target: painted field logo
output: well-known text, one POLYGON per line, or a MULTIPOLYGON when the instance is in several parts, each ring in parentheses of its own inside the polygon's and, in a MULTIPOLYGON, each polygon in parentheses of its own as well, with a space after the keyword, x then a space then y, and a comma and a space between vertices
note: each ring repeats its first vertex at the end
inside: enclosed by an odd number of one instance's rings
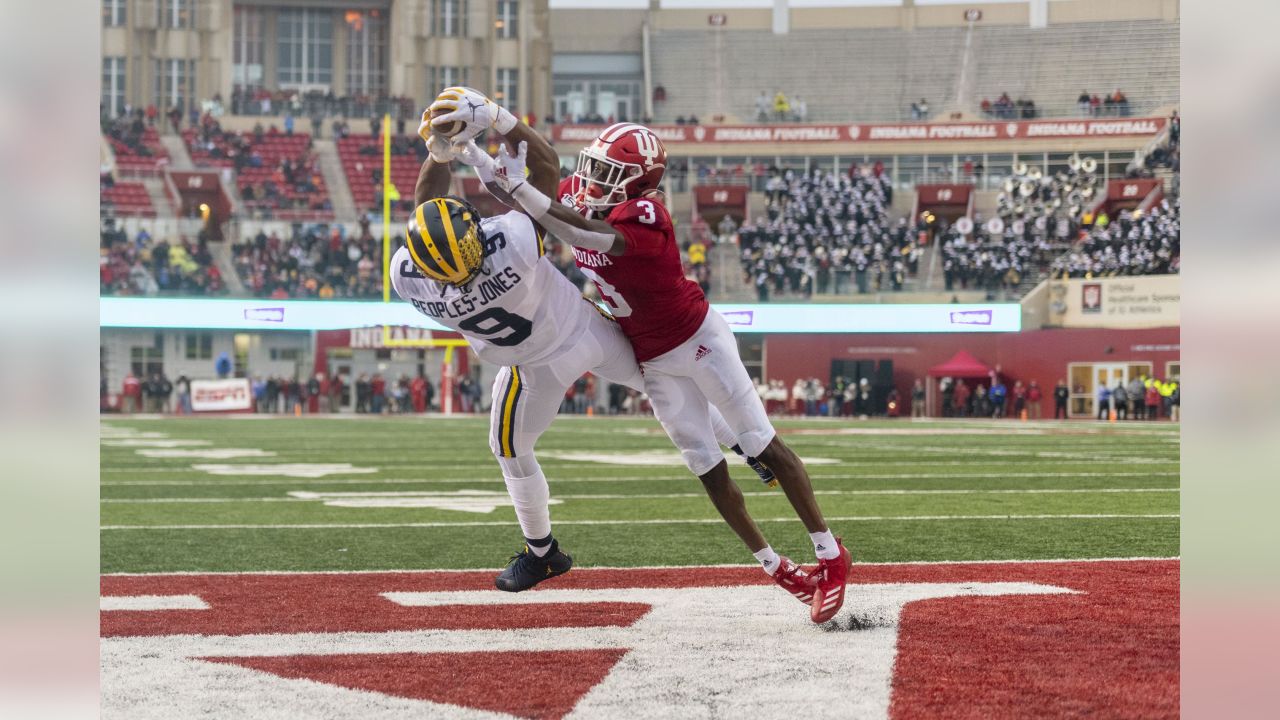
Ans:
POLYGON ((971 708, 979 716, 1036 716, 1092 712, 1102 716, 1177 713, 1177 561, 1015 565, 857 566, 842 614, 822 628, 808 623, 806 610, 752 567, 574 571, 547 589, 512 595, 491 591, 491 573, 461 572, 246 575, 107 576, 102 579, 102 709, 104 717, 290 717, 611 718, 712 716, 765 718, 908 717, 937 714, 937 705, 971 708), (1042 691, 1048 675, 1098 680, 1050 694, 1042 691), (1142 638, 1121 638, 1121 621, 1143 627, 1142 638), (1117 707, 1135 697, 1152 706, 1117 707))
POLYGON ((963 311, 950 313, 950 323, 954 325, 977 325, 988 326, 992 324, 992 320, 993 314, 991 310, 978 310, 976 311, 963 311))

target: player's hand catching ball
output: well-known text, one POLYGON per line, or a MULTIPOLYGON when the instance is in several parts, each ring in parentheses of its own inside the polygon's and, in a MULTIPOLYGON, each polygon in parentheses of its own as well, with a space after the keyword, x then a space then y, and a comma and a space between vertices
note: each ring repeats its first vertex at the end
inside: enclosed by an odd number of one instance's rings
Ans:
POLYGON ((493 128, 504 135, 514 127, 517 121, 513 115, 476 90, 463 87, 450 87, 442 91, 428 109, 432 131, 446 137, 455 144, 462 144, 473 139, 486 130, 493 128))
POLYGON ((448 139, 442 136, 428 133, 426 140, 426 145, 431 159, 438 164, 448 164, 458 157, 458 152, 459 148, 452 145, 448 139))
POLYGON ((526 181, 526 170, 527 142, 521 141, 515 154, 509 154, 505 145, 500 146, 497 158, 498 168, 495 178, 501 187, 510 193, 526 181))
POLYGON ((497 162, 483 150, 477 146, 474 140, 468 140, 466 143, 452 146, 453 157, 464 164, 475 168, 477 175, 483 183, 489 183, 494 181, 497 170, 497 162))

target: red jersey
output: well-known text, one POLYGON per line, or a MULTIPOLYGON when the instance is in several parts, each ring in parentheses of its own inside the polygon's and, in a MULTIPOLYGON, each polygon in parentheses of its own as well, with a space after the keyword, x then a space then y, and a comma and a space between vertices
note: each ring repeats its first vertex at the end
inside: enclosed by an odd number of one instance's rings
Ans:
MULTIPOLYGON (((632 199, 613 207, 604 220, 626 239, 624 255, 616 256, 575 247, 573 253, 578 266, 595 284, 631 343, 638 362, 644 362, 664 354, 686 341, 699 329, 709 309, 709 305, 699 285, 685 276, 671 218, 663 204, 651 199, 632 199)), ((573 206, 572 176, 561 181, 560 190, 561 202, 573 206)))

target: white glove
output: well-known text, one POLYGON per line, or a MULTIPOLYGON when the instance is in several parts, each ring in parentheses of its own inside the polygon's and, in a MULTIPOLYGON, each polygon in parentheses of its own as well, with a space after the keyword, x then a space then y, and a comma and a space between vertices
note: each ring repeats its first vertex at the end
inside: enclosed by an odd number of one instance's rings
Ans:
POLYGON ((463 143, 474 138, 487 129, 492 128, 505 135, 515 127, 517 120, 510 112, 498 105, 478 91, 463 87, 450 87, 442 91, 427 110, 427 116, 438 109, 445 109, 451 111, 430 120, 431 124, 436 127, 459 121, 464 123, 464 129, 450 138, 455 144, 463 143))
POLYGON ((522 141, 518 146, 516 153, 512 155, 508 154, 507 149, 505 145, 500 146, 497 158, 498 168, 494 178, 503 189, 512 194, 520 185, 526 184, 526 169, 527 143, 522 141))
POLYGON ((421 121, 418 130, 418 134, 429 146, 430 142, 432 126, 431 127, 430 107, 422 112, 421 121))
POLYGON ((494 181, 498 166, 494 159, 476 145, 475 140, 469 140, 465 143, 451 146, 453 157, 466 165, 473 167, 481 181, 486 184, 494 181))
POLYGON ((452 145, 448 139, 441 136, 428 133, 426 140, 426 144, 430 157, 435 163, 447 165, 455 159, 457 159, 458 148, 452 145))

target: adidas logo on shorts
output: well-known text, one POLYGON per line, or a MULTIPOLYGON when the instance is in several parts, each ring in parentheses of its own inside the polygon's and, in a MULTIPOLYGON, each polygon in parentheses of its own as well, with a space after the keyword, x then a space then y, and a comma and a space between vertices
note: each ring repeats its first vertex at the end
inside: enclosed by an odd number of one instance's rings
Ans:
POLYGON ((699 345, 696 351, 695 356, 695 362, 700 360, 709 355, 712 351, 704 345, 699 345))

